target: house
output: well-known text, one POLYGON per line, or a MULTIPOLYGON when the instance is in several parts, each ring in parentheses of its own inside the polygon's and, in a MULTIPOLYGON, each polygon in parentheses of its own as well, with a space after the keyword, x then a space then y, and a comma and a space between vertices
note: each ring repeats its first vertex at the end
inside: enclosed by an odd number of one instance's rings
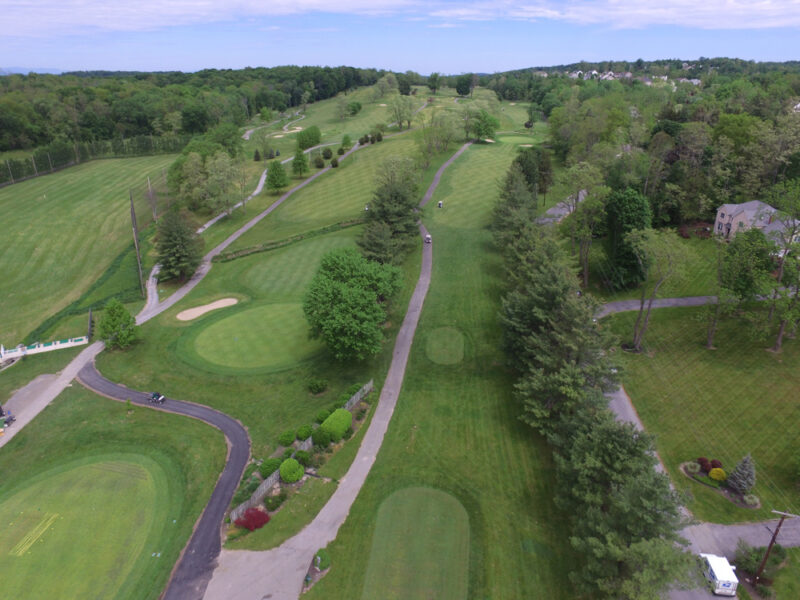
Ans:
POLYGON ((723 204, 718 208, 714 228, 715 233, 729 239, 735 236, 737 232, 746 230, 755 227, 763 230, 773 222, 773 218, 777 210, 766 203, 756 200, 739 204, 723 204))

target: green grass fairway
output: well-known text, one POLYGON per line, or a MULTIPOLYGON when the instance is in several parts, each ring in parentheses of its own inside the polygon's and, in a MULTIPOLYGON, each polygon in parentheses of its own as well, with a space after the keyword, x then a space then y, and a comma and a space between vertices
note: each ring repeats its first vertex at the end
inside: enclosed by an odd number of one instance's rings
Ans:
POLYGON ((528 426, 519 421, 520 409, 512 399, 513 375, 505 369, 498 318, 502 266, 486 227, 498 192, 495 183, 514 158, 517 145, 498 143, 470 147, 447 171, 436 195, 426 209, 423 220, 433 236, 434 260, 432 278, 405 373, 403 388, 378 458, 330 549, 333 569, 307 593, 309 600, 334 600, 363 597, 372 551, 379 539, 377 524, 382 504, 400 489, 424 487, 438 489, 456 499, 466 511, 469 523, 468 598, 504 600, 535 598, 558 600, 573 598, 567 574, 575 559, 564 535, 564 516, 552 505, 554 482, 549 450, 528 426), (468 344, 461 363, 444 367, 431 361, 425 349, 431 332, 449 326, 463 333, 468 344), (436 208, 436 201, 443 200, 445 209, 436 208))
POLYGON ((309 340, 309 328, 302 311, 302 305, 298 303, 286 304, 269 304, 242 310, 218 320, 201 331, 194 340, 194 348, 199 357, 212 364, 232 370, 276 370, 288 368, 315 355, 324 348, 319 340, 309 340))
POLYGON ((113 598, 117 600, 155 600, 160 596, 171 571, 213 489, 225 461, 226 447, 221 433, 193 419, 124 404, 98 397, 75 384, 63 392, 47 409, 13 438, 0 452, 0 524, 0 555, 3 568, 2 597, 17 600, 40 600, 44 598, 113 598))
POLYGON ((343 161, 338 168, 329 172, 295 194, 268 218, 262 221, 233 244, 230 249, 246 248, 269 240, 277 240, 338 222, 363 217, 364 206, 370 202, 374 188, 375 172, 378 166, 389 157, 411 155, 415 145, 412 137, 408 134, 395 139, 389 139, 358 151, 343 161))
MULTIPOLYGON (((782 353, 777 355, 765 350, 773 341, 752 341, 738 318, 729 318, 721 323, 715 342, 717 350, 705 350, 706 329, 702 309, 654 309, 643 355, 625 355, 624 385, 648 431, 656 435, 657 449, 676 486, 695 496, 688 508, 701 520, 726 523, 771 518, 770 509, 799 513, 800 507, 795 470, 797 452, 800 447, 800 399, 797 392, 800 382, 800 341, 787 339, 782 353), (729 472, 748 451, 753 456, 757 471, 757 483, 754 492, 763 501, 760 511, 738 508, 711 489, 692 482, 678 472, 680 463, 703 456, 722 461, 724 469, 729 472)), ((624 341, 630 339, 635 313, 614 315, 611 325, 624 341)))
POLYGON ((168 505, 166 475, 157 462, 138 455, 95 455, 89 460, 63 464, 28 481, 0 502, 0 522, 4 523, 3 535, 0 539, 0 555, 4 556, 3 595, 10 598, 66 597, 70 598, 115 597, 145 551, 160 553, 161 526, 166 522, 168 505), (50 565, 55 556, 59 563, 57 569, 50 565))
MULTIPOLYGON (((132 242, 128 190, 143 185, 148 175, 154 178, 174 160, 174 156, 151 157, 94 161, 0 189, 0 220, 3 230, 0 240, 0 296, 4 300, 0 341, 8 347, 18 344, 46 318, 77 299, 109 266, 114 258, 132 242)), ((143 199, 137 208, 140 228, 146 226, 150 212, 143 199)))
POLYGON ((451 327, 440 327, 430 332, 427 339, 425 349, 427 357, 435 363, 443 365, 451 365, 456 364, 462 361, 464 356, 464 336, 458 329, 451 327))
POLYGON ((466 511, 456 498, 442 491, 421 487, 412 487, 395 492, 383 502, 379 510, 361 600, 383 599, 388 600, 462 600, 467 599, 469 555, 469 521, 466 511))

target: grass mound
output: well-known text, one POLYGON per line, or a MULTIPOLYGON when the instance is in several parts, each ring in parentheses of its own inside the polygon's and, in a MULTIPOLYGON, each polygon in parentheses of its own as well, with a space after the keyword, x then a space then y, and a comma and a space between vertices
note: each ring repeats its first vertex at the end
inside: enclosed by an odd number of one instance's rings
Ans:
POLYGON ((441 327, 431 331, 428 336, 425 348, 425 352, 429 359, 435 363, 443 365, 451 365, 459 363, 463 360, 465 343, 463 334, 457 329, 453 327, 441 327))
POLYGON ((456 498, 442 491, 421 487, 410 487, 394 492, 380 506, 361 600, 415 598, 436 598, 440 600, 458 600, 467 598, 469 557, 469 521, 466 510, 456 498))

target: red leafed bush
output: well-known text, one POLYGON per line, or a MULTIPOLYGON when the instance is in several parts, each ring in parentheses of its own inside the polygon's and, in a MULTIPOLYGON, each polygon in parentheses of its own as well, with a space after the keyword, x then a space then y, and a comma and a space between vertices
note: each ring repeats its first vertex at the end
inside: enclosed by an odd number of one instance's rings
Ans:
POLYGON ((719 468, 721 469, 723 465, 722 465, 721 461, 720 461, 716 459, 712 459, 710 463, 711 468, 719 468))
POLYGON ((701 457, 697 459, 697 463, 700 465, 701 469, 704 473, 708 473, 712 467, 711 466, 709 459, 705 457, 701 457))
POLYGON ((265 512, 256 508, 248 508, 240 518, 235 521, 235 525, 245 528, 251 531, 253 531, 262 527, 270 521, 270 516, 265 512))

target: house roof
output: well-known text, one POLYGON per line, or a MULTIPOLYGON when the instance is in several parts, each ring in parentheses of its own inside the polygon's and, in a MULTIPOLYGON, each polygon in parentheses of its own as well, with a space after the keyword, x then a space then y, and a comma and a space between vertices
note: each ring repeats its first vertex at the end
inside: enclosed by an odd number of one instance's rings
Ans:
POLYGON ((745 213, 753 222, 757 216, 763 218, 768 215, 770 216, 776 212, 775 208, 759 200, 752 200, 747 202, 738 204, 723 204, 718 209, 718 213, 723 212, 731 216, 731 218, 743 213, 745 213))

